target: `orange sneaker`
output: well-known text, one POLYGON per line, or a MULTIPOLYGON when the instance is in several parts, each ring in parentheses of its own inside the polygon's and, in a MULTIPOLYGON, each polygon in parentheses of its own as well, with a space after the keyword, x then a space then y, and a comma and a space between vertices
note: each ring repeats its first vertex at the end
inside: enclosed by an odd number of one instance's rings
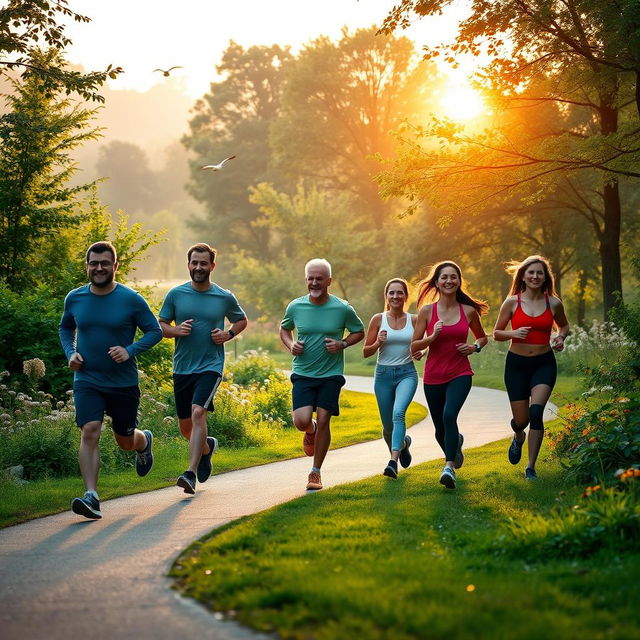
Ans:
POLYGON ((309 473, 308 480, 306 487, 307 490, 319 490, 323 488, 322 482, 321 481, 321 477, 320 473, 311 471, 313 472, 309 473))
POLYGON ((317 428, 315 420, 313 422, 315 428, 313 433, 309 433, 305 432, 303 438, 303 449, 304 453, 308 456, 313 456, 315 449, 315 439, 317 428))

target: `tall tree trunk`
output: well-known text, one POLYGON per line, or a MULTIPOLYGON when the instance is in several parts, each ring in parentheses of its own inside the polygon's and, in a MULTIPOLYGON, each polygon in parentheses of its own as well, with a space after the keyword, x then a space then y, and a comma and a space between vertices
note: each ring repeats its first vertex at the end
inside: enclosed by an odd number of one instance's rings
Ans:
POLYGON ((578 301, 576 315, 576 323, 580 326, 584 326, 586 315, 586 299, 587 277, 584 270, 580 270, 578 276, 577 295, 578 301))
POLYGON ((618 180, 614 180, 604 186, 604 223, 599 245, 599 251, 602 269, 602 283, 604 312, 605 320, 609 320, 610 313, 617 304, 622 301, 622 282, 620 244, 621 220, 621 206, 618 180))

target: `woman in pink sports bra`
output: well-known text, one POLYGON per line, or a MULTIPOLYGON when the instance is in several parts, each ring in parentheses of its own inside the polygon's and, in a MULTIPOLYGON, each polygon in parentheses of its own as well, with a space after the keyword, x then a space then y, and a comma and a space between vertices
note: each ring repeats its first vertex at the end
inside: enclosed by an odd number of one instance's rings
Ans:
POLYGON ((515 465, 520 461, 526 435, 524 430, 529 425, 528 465, 525 471, 525 478, 534 480, 537 476, 535 466, 544 435, 543 412, 555 384, 557 372, 554 351, 562 351, 566 337, 569 333, 569 325, 562 303, 555 293, 553 275, 548 261, 539 255, 527 257, 522 263, 512 263, 506 268, 513 276, 510 294, 502 304, 494 330, 494 340, 499 341, 511 340, 511 345, 506 357, 504 379, 510 402, 513 416, 511 423, 514 435, 508 451, 508 460, 515 465), (551 341, 551 334, 554 324, 558 327, 558 333, 551 341), (512 330, 505 329, 510 321, 512 330))
POLYGON ((435 427, 435 436, 445 455, 445 466, 441 472, 440 483, 452 490, 456 485, 456 469, 462 466, 464 458, 462 453, 463 435, 458 431, 457 418, 471 388, 471 378, 473 374, 468 356, 480 352, 488 341, 479 316, 488 310, 487 303, 473 298, 463 290, 461 269, 454 262, 446 261, 435 265, 425 280, 420 283, 418 299, 419 310, 411 346, 412 352, 428 349, 424 372, 424 390, 431 417, 435 427), (467 343, 470 329, 477 341, 471 344, 467 343), (433 299, 433 304, 420 305, 429 299, 433 299))

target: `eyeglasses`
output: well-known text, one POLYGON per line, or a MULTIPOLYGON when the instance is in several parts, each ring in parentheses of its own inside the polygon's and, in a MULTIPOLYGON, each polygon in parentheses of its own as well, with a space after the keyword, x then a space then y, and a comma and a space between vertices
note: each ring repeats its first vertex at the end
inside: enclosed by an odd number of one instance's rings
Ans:
POLYGON ((89 267, 94 268, 100 267, 104 268, 108 268, 113 266, 112 262, 107 260, 97 261, 93 260, 95 261, 90 261, 87 263, 89 267))

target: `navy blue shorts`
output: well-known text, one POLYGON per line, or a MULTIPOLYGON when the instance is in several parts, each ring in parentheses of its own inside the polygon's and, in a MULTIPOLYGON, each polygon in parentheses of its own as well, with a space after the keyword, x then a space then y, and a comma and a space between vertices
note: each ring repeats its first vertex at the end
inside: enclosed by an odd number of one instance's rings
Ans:
POLYGON ((138 423, 138 412, 140 397, 140 391, 137 385, 126 387, 98 387, 90 383, 79 381, 74 383, 74 402, 76 414, 76 422, 79 428, 89 422, 97 421, 103 423, 105 413, 112 418, 112 428, 115 433, 122 436, 132 436, 138 423))
POLYGON ((222 378, 220 373, 212 371, 190 374, 173 374, 175 404, 178 418, 183 419, 190 418, 192 414, 192 405, 197 405, 209 411, 213 411, 213 399, 222 378))
POLYGON ((314 411, 319 407, 324 409, 333 415, 339 415, 339 398, 341 389, 345 382, 345 378, 340 375, 318 378, 308 377, 293 373, 290 378, 293 386, 292 391, 293 410, 310 405, 314 411))
POLYGON ((509 351, 506 357, 504 379, 510 402, 525 400, 530 398, 532 388, 543 383, 553 388, 555 384, 557 375, 557 366, 554 352, 550 349, 548 352, 534 356, 522 356, 509 351))

